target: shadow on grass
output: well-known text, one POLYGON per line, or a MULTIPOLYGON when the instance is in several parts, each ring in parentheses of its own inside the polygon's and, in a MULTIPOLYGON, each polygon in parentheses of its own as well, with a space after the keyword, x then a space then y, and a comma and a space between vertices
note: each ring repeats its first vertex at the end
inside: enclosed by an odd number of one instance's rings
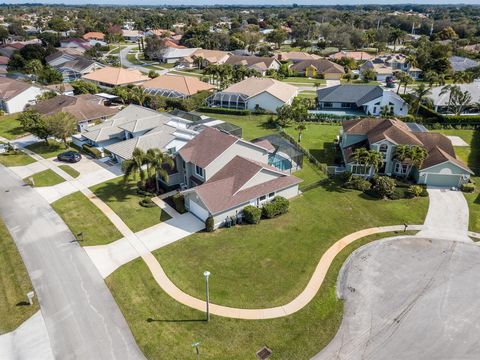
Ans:
POLYGON ((30 306, 30 303, 26 301, 21 301, 17 303, 16 306, 30 306))
POLYGON ((123 202, 127 200, 131 196, 136 195, 136 186, 131 183, 124 183, 121 180, 117 182, 110 182, 106 183, 99 187, 96 187, 94 190, 95 195, 101 199, 106 202, 114 200, 118 202, 123 202))
POLYGON ((471 150, 468 159, 468 166, 474 171, 477 176, 480 176, 480 129, 478 129, 473 132, 472 141, 470 145, 471 146, 471 150))
POLYGON ((305 192, 312 189, 317 187, 321 187, 327 191, 330 192, 344 193, 349 191, 349 190, 342 187, 340 182, 338 179, 332 178, 327 178, 319 181, 313 184, 307 186, 308 190, 301 190, 305 192))
POLYGON ((206 319, 154 319, 150 317, 146 320, 148 323, 157 322, 173 323, 188 322, 206 322, 206 319))
POLYGON ((324 144, 324 148, 322 149, 311 149, 309 150, 310 152, 319 162, 324 163, 329 166, 335 164, 336 151, 335 147, 335 143, 331 142, 325 142, 324 144))

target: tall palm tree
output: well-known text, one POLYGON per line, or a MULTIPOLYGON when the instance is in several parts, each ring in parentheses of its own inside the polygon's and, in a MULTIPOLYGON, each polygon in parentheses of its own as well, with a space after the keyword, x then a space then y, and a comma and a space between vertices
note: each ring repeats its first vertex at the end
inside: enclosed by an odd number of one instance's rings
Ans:
POLYGON ((146 156, 145 152, 139 148, 135 148, 132 154, 132 159, 126 160, 122 163, 122 170, 124 173, 123 182, 127 183, 131 176, 135 179, 139 178, 143 183, 146 177, 146 174, 143 168, 145 164, 145 160, 146 156))
MULTIPOLYGON (((150 169, 155 169, 154 175, 158 175, 160 177, 165 181, 169 180, 168 179, 168 171, 164 168, 164 164, 165 165, 172 170, 175 166, 172 157, 165 153, 164 153, 159 149, 149 149, 146 154, 146 162, 150 169)), ((159 186, 156 178, 155 181, 157 192, 159 191, 159 186)))
POLYGON ((426 149, 422 146, 414 145, 398 145, 395 150, 394 158, 398 160, 403 164, 406 164, 407 166, 404 176, 406 178, 409 176, 413 167, 417 167, 417 169, 421 167, 428 154, 426 149))
POLYGON ((383 156, 379 151, 373 150, 369 150, 367 154, 366 155, 365 162, 368 168, 373 168, 374 174, 378 172, 378 170, 382 165, 384 161, 383 156))
POLYGON ((147 98, 147 95, 143 88, 137 87, 133 87, 130 91, 130 98, 135 102, 139 104, 137 105, 143 106, 147 98))
POLYGON ((307 129, 305 121, 302 121, 297 124, 296 129, 298 132, 298 143, 301 143, 302 133, 307 129))
POLYGON ((369 151, 365 148, 361 147, 356 149, 353 154, 353 158, 354 162, 362 167, 362 170, 364 177, 367 173, 367 159, 369 155, 369 151))
POLYGON ((465 83, 466 79, 466 73, 461 71, 458 71, 453 74, 452 79, 454 84, 458 84, 465 83))
POLYGON ((429 88, 423 83, 422 83, 414 90, 413 94, 416 98, 415 103, 415 113, 417 116, 420 107, 421 101, 422 103, 423 98, 431 94, 430 88, 429 88))

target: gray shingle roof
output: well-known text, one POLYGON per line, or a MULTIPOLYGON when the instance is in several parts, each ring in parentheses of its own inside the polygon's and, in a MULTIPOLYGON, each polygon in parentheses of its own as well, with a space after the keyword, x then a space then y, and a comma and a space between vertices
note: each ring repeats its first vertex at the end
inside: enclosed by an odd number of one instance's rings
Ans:
POLYGON ((335 86, 317 90, 318 101, 327 102, 339 102, 354 103, 358 106, 362 105, 382 96, 384 91, 379 85, 338 85, 335 86))

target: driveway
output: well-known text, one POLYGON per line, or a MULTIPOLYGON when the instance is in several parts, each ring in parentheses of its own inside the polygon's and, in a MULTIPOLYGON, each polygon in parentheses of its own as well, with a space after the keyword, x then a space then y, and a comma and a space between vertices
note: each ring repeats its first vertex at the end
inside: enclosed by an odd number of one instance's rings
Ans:
POLYGON ((128 325, 99 273, 66 225, 43 198, 31 187, 23 185, 22 181, 7 168, 0 166, 0 213, 16 244, 24 261, 37 296, 48 333, 54 356, 58 359, 144 359, 143 355, 136 344, 128 325))
MULTIPOLYGON (((141 71, 145 73, 149 73, 152 69, 144 67, 145 66, 134 64, 128 60, 127 56, 132 49, 138 46, 136 45, 128 45, 119 52, 120 62, 121 60, 121 65, 128 68, 134 68, 141 71)), ((163 69, 165 70, 154 70, 157 74, 162 75, 167 74, 169 70, 167 69, 163 69)))
POLYGON ((338 333, 330 344, 312 359, 318 360, 403 359, 421 360, 442 359, 478 359, 480 352, 478 333, 480 329, 480 287, 476 286, 480 269, 480 247, 466 243, 409 237, 374 242, 361 248, 352 254, 342 268, 337 284, 337 291, 340 298, 344 299, 344 317, 338 333))

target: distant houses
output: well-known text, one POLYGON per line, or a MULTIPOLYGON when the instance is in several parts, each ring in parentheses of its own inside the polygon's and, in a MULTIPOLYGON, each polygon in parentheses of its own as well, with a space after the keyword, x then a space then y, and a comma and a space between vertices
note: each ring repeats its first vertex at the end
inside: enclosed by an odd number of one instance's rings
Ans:
POLYGON ((325 59, 311 59, 309 60, 304 60, 292 65, 291 68, 292 71, 297 74, 315 78, 320 77, 327 80, 338 80, 342 78, 345 73, 344 67, 340 65, 325 59))

